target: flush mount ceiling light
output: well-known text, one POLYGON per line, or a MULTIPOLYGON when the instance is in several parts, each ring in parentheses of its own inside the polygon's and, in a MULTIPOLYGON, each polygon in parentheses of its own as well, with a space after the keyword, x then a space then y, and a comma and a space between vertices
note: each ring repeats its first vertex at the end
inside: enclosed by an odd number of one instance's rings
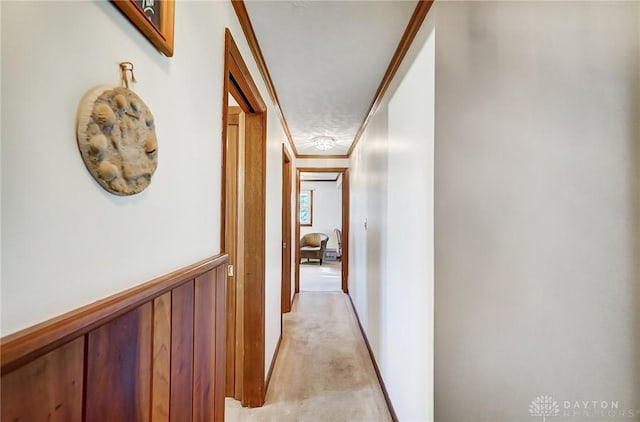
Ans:
POLYGON ((335 138, 328 136, 317 136, 312 139, 315 145, 316 149, 324 151, 332 149, 336 144, 337 142, 335 138))

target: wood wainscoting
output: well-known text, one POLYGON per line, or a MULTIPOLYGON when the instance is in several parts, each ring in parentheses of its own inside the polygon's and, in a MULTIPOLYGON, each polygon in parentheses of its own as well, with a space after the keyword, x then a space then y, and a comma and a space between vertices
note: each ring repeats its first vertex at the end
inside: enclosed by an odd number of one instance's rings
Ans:
POLYGON ((1 340, 1 420, 8 421, 222 421, 224 417, 225 322, 226 255, 213 257, 92 304, 6 337, 1 340))

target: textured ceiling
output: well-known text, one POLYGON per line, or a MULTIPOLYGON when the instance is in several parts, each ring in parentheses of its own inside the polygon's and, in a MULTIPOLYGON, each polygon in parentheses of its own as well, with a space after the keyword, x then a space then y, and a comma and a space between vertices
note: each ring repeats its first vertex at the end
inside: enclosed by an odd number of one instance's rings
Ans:
POLYGON ((280 102, 282 110, 299 154, 346 154, 369 109, 372 101, 418 1, 271 1, 245 0, 245 4, 280 102), (339 142, 332 150, 320 151, 314 147, 310 139, 316 136, 332 136, 339 142))

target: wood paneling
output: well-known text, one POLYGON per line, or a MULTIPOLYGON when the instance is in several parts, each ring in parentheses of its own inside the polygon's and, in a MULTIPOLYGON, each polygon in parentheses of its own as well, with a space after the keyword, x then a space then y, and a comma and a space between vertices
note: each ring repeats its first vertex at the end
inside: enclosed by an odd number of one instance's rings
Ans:
MULTIPOLYGON (((236 279, 236 295, 235 340, 235 382, 233 396, 237 400, 242 400, 243 393, 244 367, 244 316, 245 312, 244 307, 244 283, 240 282, 239 276, 236 279)), ((236 275, 240 274, 244 274, 244 265, 238 265, 236 269, 236 275)), ((242 253, 243 249, 239 247, 238 252, 242 253)))
POLYGON ((151 335, 152 304, 149 302, 90 332, 87 337, 86 419, 90 421, 148 421, 150 405, 151 335))
POLYGON ((194 316, 194 348, 193 352, 194 368, 198 368, 193 377, 193 420, 198 421, 212 421, 214 417, 213 406, 214 408, 215 362, 215 281, 216 274, 209 272, 195 279, 194 316))
POLYGON ((15 370, 3 376, 1 384, 2 421, 41 421, 78 422, 82 420, 83 372, 84 363, 84 338, 81 337, 54 350, 15 370))
POLYGON ((153 346, 152 375, 151 415, 154 422, 169 421, 170 387, 171 357, 171 292, 167 292, 153 301, 153 346))
POLYGON ((206 260, 52 320, 2 339, 2 420, 13 421, 159 421, 222 420, 224 416, 224 354, 226 255, 206 260))
MULTIPOLYGON (((218 374, 224 374, 226 361, 225 357, 226 335, 225 329, 226 313, 226 283, 216 282, 215 283, 215 343, 215 368, 214 372, 215 392, 221 392, 225 391, 225 378, 220 376, 215 376, 218 374)), ((214 421, 224 421, 224 409, 225 407, 224 394, 216 394, 214 396, 214 421)), ((222 267, 217 267, 217 280, 224 280, 226 275, 226 268, 222 267)))
POLYGON ((226 263, 227 255, 214 256, 117 294, 10 335, 2 338, 1 361, 3 374, 69 341, 74 339, 148 301, 178 286, 183 283, 220 265, 226 263))
POLYGON ((192 420, 193 382, 193 338, 194 294, 194 280, 172 290, 172 322, 171 381, 170 420, 174 422, 188 422, 192 420))

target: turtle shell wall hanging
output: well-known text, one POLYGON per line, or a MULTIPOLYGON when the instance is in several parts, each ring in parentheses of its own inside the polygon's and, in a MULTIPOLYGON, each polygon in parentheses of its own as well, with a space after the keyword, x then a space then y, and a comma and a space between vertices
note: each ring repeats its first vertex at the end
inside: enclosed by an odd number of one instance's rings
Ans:
POLYGON ((77 123, 77 142, 82 157, 87 168, 96 181, 106 190, 117 195, 134 195, 147 188, 157 167, 158 157, 158 148, 153 115, 141 98, 128 88, 128 71, 134 83, 133 66, 130 62, 120 63, 122 75, 123 87, 106 86, 96 87, 85 94, 79 105, 77 123))

